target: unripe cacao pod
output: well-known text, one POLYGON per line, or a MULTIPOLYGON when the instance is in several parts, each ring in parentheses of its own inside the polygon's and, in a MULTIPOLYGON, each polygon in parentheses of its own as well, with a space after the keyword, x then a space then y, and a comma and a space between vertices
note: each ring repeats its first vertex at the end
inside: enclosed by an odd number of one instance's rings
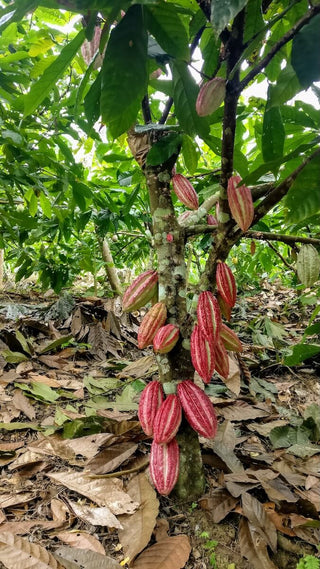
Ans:
POLYGON ((205 291, 200 293, 197 306, 197 317, 199 326, 209 341, 216 341, 218 337, 222 321, 221 316, 219 305, 217 300, 210 291, 205 291))
POLYGON ((226 263, 221 262, 217 264, 216 278, 216 282, 218 291, 225 303, 231 308, 235 305, 237 292, 236 287, 235 279, 233 275, 231 270, 226 263))
POLYGON ((217 420, 214 408, 208 396, 197 386, 190 380, 185 380, 178 384, 177 390, 185 416, 192 428, 199 434, 206 438, 212 439, 215 437, 217 430, 217 420))
POLYGON ((145 433, 149 436, 153 436, 153 427, 156 414, 164 399, 162 384, 158 381, 151 381, 144 389, 141 394, 139 402, 138 413, 138 417, 142 428, 145 433))
POLYGON ((181 174, 175 174, 172 179, 173 189, 178 198, 184 205, 190 209, 198 209, 199 203, 198 196, 193 186, 187 178, 181 174))
POLYGON ((220 330, 220 337, 222 342, 227 350, 237 352, 242 352, 243 349, 242 344, 238 337, 236 333, 223 323, 222 324, 220 330))
POLYGON ((175 436, 179 429, 182 417, 182 410, 180 400, 176 394, 169 394, 158 409, 154 422, 153 429, 153 437, 155 442, 159 444, 169 443, 175 436))
POLYGON ((140 325, 138 333, 138 348, 142 349, 152 344, 155 335, 158 330, 164 323, 167 317, 167 310, 165 304, 162 302, 158 302, 152 306, 152 307, 144 317, 140 325))
POLYGON ((172 324, 168 324, 161 327, 157 332, 153 340, 153 347, 155 352, 158 353, 163 354, 167 353, 173 349, 177 342, 179 338, 179 330, 178 326, 172 324))
POLYGON ((217 297, 217 298, 221 314, 225 317, 227 321, 230 321, 231 317, 231 307, 226 304, 218 292, 217 297))
POLYGON ((227 196, 230 210, 233 218, 243 231, 247 231, 253 221, 254 213, 254 209, 251 191, 249 188, 244 185, 238 186, 239 182, 241 181, 241 177, 237 176, 233 176, 228 179, 227 196))
POLYGON ((226 91, 226 81, 222 78, 218 77, 210 80, 201 87, 197 98, 196 105, 196 110, 199 116, 205 116, 209 115, 219 108, 224 99, 226 91))
POLYGON ((160 445, 154 441, 151 446, 150 461, 150 476, 154 485, 160 494, 166 496, 172 491, 178 479, 179 473, 179 447, 176 439, 172 439, 169 443, 160 445))
POLYGON ((148 270, 138 276, 128 288, 124 294, 122 303, 123 311, 132 311, 137 310, 149 302, 152 298, 157 292, 158 282, 158 275, 157 271, 153 270, 148 270))
POLYGON ((225 379, 227 379, 229 375, 229 358, 225 347, 222 342, 223 341, 220 341, 215 344, 215 369, 218 373, 219 375, 225 379))
POLYGON ((205 383, 209 383, 212 377, 215 366, 214 350, 212 338, 209 340, 199 326, 196 324, 192 332, 190 340, 191 356, 192 363, 195 369, 205 383))
POLYGON ((208 225, 217 226, 218 224, 218 222, 215 216, 211 214, 210 213, 207 217, 207 223, 208 225))
MULTIPOLYGON (((87 65, 90 64, 94 56, 99 48, 102 31, 102 29, 99 25, 95 26, 93 38, 90 42, 87 40, 84 41, 81 47, 81 53, 84 60, 87 65)), ((94 64, 94 69, 98 69, 102 64, 103 55, 99 54, 96 58, 94 64)))
POLYGON ((301 246, 300 250, 297 256, 297 273, 300 280, 306 287, 310 287, 318 280, 320 267, 320 257, 315 247, 311 244, 307 244, 301 246))

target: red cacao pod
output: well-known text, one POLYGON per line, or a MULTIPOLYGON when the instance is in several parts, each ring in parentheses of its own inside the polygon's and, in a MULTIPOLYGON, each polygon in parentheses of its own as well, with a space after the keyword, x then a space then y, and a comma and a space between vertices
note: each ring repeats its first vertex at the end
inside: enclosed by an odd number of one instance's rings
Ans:
POLYGON ((207 217, 207 224, 209 225, 216 226, 218 225, 218 221, 217 221, 216 217, 211 214, 210 213, 207 217))
POLYGON ((216 341, 218 337, 222 321, 221 316, 219 305, 217 300, 210 291, 205 291, 200 293, 197 306, 197 314, 198 322, 199 326, 209 341, 216 341))
POLYGON ((179 447, 176 439, 172 439, 169 443, 160 445, 154 441, 151 446, 150 461, 150 476, 154 485, 160 494, 166 496, 172 491, 178 479, 179 473, 179 447))
POLYGON ((198 196, 194 188, 188 179, 181 174, 175 174, 172 179, 173 189, 178 198, 184 205, 190 209, 198 209, 199 203, 198 196))
POLYGON ((145 387, 141 394, 139 402, 138 413, 138 417, 142 427, 143 431, 149 436, 153 436, 153 427, 156 414, 164 399, 162 384, 158 381, 152 381, 145 387))
POLYGON ((196 324, 192 332, 190 340, 191 356, 192 363, 195 369, 205 383, 209 383, 212 377, 215 366, 214 350, 212 338, 209 340, 199 326, 196 324))
POLYGON ((229 374, 229 358, 225 347, 221 340, 215 344, 215 369, 218 373, 219 375, 225 379, 227 379, 229 374))
POLYGON ((196 105, 196 110, 199 116, 205 116, 209 115, 219 108, 224 99, 226 91, 226 83, 225 79, 219 77, 210 80, 201 87, 197 98, 196 105))
POLYGON ((164 323, 167 317, 167 310, 165 304, 162 302, 158 302, 152 306, 152 307, 144 317, 140 325, 138 333, 138 348, 142 349, 152 344, 155 335, 158 330, 164 323))
POLYGON ((238 186, 242 178, 238 176, 233 176, 228 179, 227 196, 230 210, 233 218, 243 231, 247 231, 253 221, 254 211, 252 196, 250 189, 244 185, 238 186))
POLYGON ((217 430, 217 420, 214 408, 208 396, 197 386, 190 380, 185 380, 178 384, 177 390, 185 416, 192 428, 201 435, 206 438, 212 439, 215 437, 217 430))
POLYGON ((140 308, 149 302, 156 293, 158 285, 158 275, 157 271, 153 270, 148 270, 138 276, 128 288, 124 294, 122 303, 123 311, 132 311, 136 310, 140 308))
POLYGON ((220 330, 220 337, 222 342, 227 350, 237 352, 242 352, 243 349, 242 344, 236 333, 223 323, 222 324, 220 330))
POLYGON ((159 444, 169 443, 175 436, 179 429, 182 417, 182 410, 180 400, 176 394, 169 394, 158 409, 153 426, 153 437, 155 442, 159 444))
POLYGON ((225 303, 231 308, 235 305, 237 292, 236 287, 235 279, 233 275, 231 270, 226 263, 219 262, 217 266, 216 277, 216 282, 218 291, 225 303))
POLYGON ((161 327, 157 332, 153 340, 153 347, 155 352, 158 353, 163 354, 167 353, 173 349, 177 342, 179 338, 179 330, 178 326, 172 324, 168 324, 161 327))

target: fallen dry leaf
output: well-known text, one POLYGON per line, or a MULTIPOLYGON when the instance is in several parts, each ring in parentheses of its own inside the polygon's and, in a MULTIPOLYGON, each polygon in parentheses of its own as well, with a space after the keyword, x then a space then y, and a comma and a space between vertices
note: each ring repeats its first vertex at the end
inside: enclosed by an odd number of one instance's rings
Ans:
POLYGON ((248 519, 250 523, 261 536, 266 543, 270 546, 273 552, 275 552, 277 547, 277 532, 275 527, 271 520, 268 517, 264 508, 260 501, 250 494, 246 493, 242 495, 242 505, 243 513, 248 519))
POLYGON ((145 356, 138 359, 128 365, 121 370, 117 375, 118 379, 130 377, 135 378, 141 378, 147 375, 148 377, 153 373, 157 372, 157 366, 154 354, 153 355, 145 356))
POLYGON ((241 518, 239 526, 239 540, 241 555, 246 558, 247 558, 254 568, 273 569, 277 569, 276 567, 270 559, 267 551, 267 547, 266 543, 261 536, 249 522, 245 518, 241 518))
POLYGON ((0 507, 5 509, 6 508, 14 506, 19 504, 23 504, 32 500, 36 497, 34 493, 30 492, 23 492, 15 494, 12 492, 10 493, 4 493, 0 495, 0 507))
POLYGON ((204 496, 199 500, 199 504, 202 509, 210 512, 210 517, 214 523, 218 523, 224 519, 234 508, 238 502, 238 500, 232 496, 230 494, 228 491, 222 488, 218 488, 209 494, 204 496))
POLYGON ((97 474, 104 474, 115 470, 124 462, 134 454, 138 447, 138 445, 130 442, 121 442, 123 443, 114 444, 103 450, 93 458, 86 464, 86 469, 92 473, 97 474))
POLYGON ((249 404, 242 400, 237 400, 231 404, 220 408, 220 414, 224 416, 224 418, 233 421, 242 421, 255 419, 259 417, 263 417, 268 416, 270 412, 260 408, 256 405, 249 404))
POLYGON ((73 512, 77 517, 90 524, 96 526, 102 526, 111 527, 119 529, 122 529, 121 523, 108 507, 93 507, 81 504, 68 500, 68 504, 69 504, 73 512))
POLYGON ((27 416, 29 420, 33 420, 35 418, 36 414, 35 409, 28 398, 19 390, 18 389, 14 391, 14 393, 12 401, 13 405, 19 410, 21 411, 27 416))
POLYGON ((185 535, 178 535, 173 537, 168 537, 158 542, 141 553, 136 559, 132 566, 132 569, 182 569, 188 560, 190 555, 191 549, 189 538, 185 535))
POLYGON ((60 532, 55 534, 59 539, 68 545, 80 549, 90 550, 100 554, 105 555, 105 551, 102 545, 96 537, 87 532, 83 531, 74 531, 70 531, 60 532))
POLYGON ((25 538, 20 537, 8 532, 0 532, 0 560, 7 569, 28 569, 33 566, 42 569, 63 569, 61 564, 57 562, 53 555, 40 545, 25 538))
POLYGON ((123 569, 116 560, 101 554, 89 550, 85 550, 66 546, 62 546, 55 551, 54 555, 57 560, 62 564, 65 569, 83 569, 81 568, 90 569, 123 569))

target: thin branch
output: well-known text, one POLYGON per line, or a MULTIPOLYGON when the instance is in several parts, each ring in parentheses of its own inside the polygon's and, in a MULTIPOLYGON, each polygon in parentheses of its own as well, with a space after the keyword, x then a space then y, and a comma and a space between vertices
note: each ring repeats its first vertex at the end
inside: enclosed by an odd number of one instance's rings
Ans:
POLYGON ((291 265, 288 262, 283 256, 277 249, 277 248, 272 245, 268 240, 267 242, 268 246, 274 251, 281 260, 285 266, 286 266, 295 273, 297 273, 296 269, 291 265))
POLYGON ((221 168, 217 168, 217 169, 203 173, 191 176, 187 176, 187 177, 189 180, 204 177, 210 175, 219 173, 221 172, 221 168))
POLYGON ((152 122, 151 112, 149 102, 149 101, 147 93, 143 98, 142 103, 142 111, 144 119, 145 124, 148 124, 152 122))
POLYGON ((185 230, 185 234, 186 238, 210 233, 215 233, 217 230, 217 226, 210 225, 206 224, 206 225, 202 224, 199 224, 195 225, 191 225, 186 227, 185 230))
POLYGON ((276 234, 267 232, 248 231, 241 236, 245 238, 257 240, 274 241, 282 242, 289 245, 293 245, 296 243, 312 244, 320 247, 320 239, 308 237, 301 237, 293 235, 276 234))
POLYGON ((320 5, 316 5, 304 16, 273 46, 269 52, 244 78, 240 83, 238 87, 238 93, 240 94, 249 83, 269 64, 272 59, 280 50, 283 46, 287 43, 315 16, 320 12, 320 5))

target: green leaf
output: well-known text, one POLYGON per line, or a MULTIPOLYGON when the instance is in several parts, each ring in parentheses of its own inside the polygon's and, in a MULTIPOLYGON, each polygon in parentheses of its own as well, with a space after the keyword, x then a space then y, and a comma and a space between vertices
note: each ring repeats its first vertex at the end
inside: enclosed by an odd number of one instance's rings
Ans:
POLYGON ((147 165, 156 166, 154 165, 162 164, 168 160, 173 154, 178 154, 181 146, 182 140, 182 136, 179 134, 171 132, 162 138, 154 144, 150 150, 147 155, 146 161, 147 165))
POLYGON ((26 355, 20 352, 14 352, 8 349, 1 350, 1 354, 5 359, 7 363, 20 363, 29 359, 26 355))
POLYGON ((182 146, 182 153, 184 161, 185 166, 191 175, 196 171, 199 157, 198 148, 196 144, 191 137, 187 135, 183 135, 182 146))
POLYGON ((312 344, 306 344, 300 343, 295 345, 292 349, 292 353, 284 358, 284 364, 290 366, 294 366, 299 364, 307 359, 312 357, 320 353, 320 345, 312 344))
POLYGON ((298 78, 293 68, 289 63, 281 72, 276 85, 272 87, 270 97, 269 108, 281 105, 295 96, 301 90, 301 86, 299 82, 298 78))
POLYGON ((285 136, 285 132, 279 107, 277 106, 270 107, 267 105, 264 115, 263 123, 262 142, 262 151, 264 162, 270 162, 283 156, 283 152, 285 136))
POLYGON ((291 446, 295 444, 304 444, 309 443, 308 431, 302 428, 298 427, 293 427, 289 425, 286 425, 282 427, 276 427, 270 431, 269 437, 272 444, 275 448, 286 448, 291 446))
POLYGON ((84 108, 86 117, 91 128, 96 121, 97 121, 100 115, 100 109, 101 87, 101 73, 99 73, 95 80, 92 84, 84 99, 84 108))
POLYGON ((320 14, 317 14, 308 24, 303 27, 293 39, 292 46, 291 63, 303 88, 308 88, 313 82, 320 79, 320 35, 319 31, 320 27, 320 14))
POLYGON ((21 21, 25 15, 30 11, 32 11, 38 6, 38 1, 34 0, 17 0, 16 2, 12 3, 8 6, 2 11, 2 15, 0 18, 0 32, 3 32, 4 29, 12 23, 21 21))
POLYGON ((67 343, 73 338, 72 333, 71 335, 63 336, 51 342, 39 351, 40 354, 44 354, 55 350, 62 345, 67 343))
POLYGON ((231 20, 245 7, 249 0, 230 0, 226 1, 216 0, 211 0, 211 22, 214 28, 218 34, 224 29, 231 20))
POLYGON ((320 172, 320 157, 318 155, 310 161, 300 173, 292 185, 286 197, 285 205, 288 209, 287 217, 287 221, 292 222, 298 222, 311 216, 319 212, 320 210, 319 188, 320 172))
POLYGON ((309 444, 303 443, 297 443, 289 447, 286 452, 293 454, 301 458, 305 458, 313 456, 316 454, 320 453, 320 448, 318 445, 314 445, 310 443, 309 444))
POLYGON ((35 399, 46 402, 51 403, 55 402, 59 397, 59 396, 52 388, 45 384, 38 382, 32 382, 29 384, 22 384, 24 383, 15 384, 15 386, 26 392, 35 399))
POLYGON ((187 64, 179 61, 174 61, 170 63, 173 76, 173 96, 175 108, 175 112, 179 123, 186 133, 192 135, 197 134, 203 138, 209 134, 209 125, 207 119, 204 117, 199 117, 196 111, 196 100, 199 92, 199 88, 189 71, 187 64))
POLYGON ((81 30, 74 39, 63 48, 59 56, 55 60, 44 72, 39 81, 32 86, 28 94, 19 97, 18 102, 22 102, 24 106, 24 117, 29 115, 39 106, 49 93, 55 86, 57 82, 62 76, 64 72, 70 64, 85 39, 85 34, 84 30, 81 30))
POLYGON ((310 326, 308 326, 304 332, 304 336, 307 336, 320 335, 320 322, 316 322, 318 323, 313 324, 310 326))
POLYGON ((220 52, 220 42, 218 42, 212 29, 213 28, 206 28, 201 36, 200 47, 204 61, 203 62, 202 71, 205 75, 212 76, 218 64, 220 52))
POLYGON ((161 4, 152 5, 145 8, 148 29, 166 53, 171 56, 180 59, 189 59, 189 50, 187 33, 183 23, 177 12, 176 7, 168 4, 161 3, 161 4))
POLYGON ((262 15, 261 4, 261 0, 249 0, 246 7, 245 14, 245 22, 243 42, 246 44, 254 36, 264 28, 265 24, 262 15))
POLYGON ((130 8, 111 34, 105 55, 102 70, 101 109, 102 118, 109 128, 111 135, 115 138, 130 128, 135 121, 143 97, 146 92, 148 76, 147 71, 147 33, 144 27, 144 21, 141 5, 135 5, 130 8))

